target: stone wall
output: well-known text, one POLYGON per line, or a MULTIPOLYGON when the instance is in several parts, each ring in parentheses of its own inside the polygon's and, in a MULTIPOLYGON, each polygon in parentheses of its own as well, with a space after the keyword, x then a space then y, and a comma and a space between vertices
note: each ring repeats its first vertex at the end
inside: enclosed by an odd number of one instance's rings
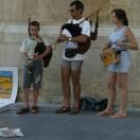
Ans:
MULTIPOLYGON (((35 19, 39 20, 41 23, 46 25, 62 23, 66 21, 69 16, 68 9, 69 3, 73 0, 0 0, 0 22, 4 23, 8 23, 21 24, 26 23, 28 17, 31 16, 35 19)), ((106 24, 110 23, 110 11, 114 8, 121 8, 125 9, 128 15, 128 17, 132 26, 137 27, 135 26, 139 26, 140 18, 140 13, 136 12, 140 10, 140 1, 138 0, 81 0, 85 5, 85 10, 84 15, 86 15, 86 16, 95 11, 98 7, 102 8, 102 12, 100 14, 100 21, 105 24, 106 22, 106 24)))
MULTIPOLYGON (((19 67, 19 86, 20 88, 19 93, 22 93, 22 87, 21 89, 22 82, 21 67, 21 63, 19 51, 22 40, 27 36, 27 19, 29 16, 40 21, 42 26, 41 29, 41 34, 46 37, 50 38, 52 45, 60 29, 61 25, 66 22, 69 16, 68 9, 69 3, 73 0, 0 0, 0 67, 19 67)), ((108 40, 108 36, 112 29, 112 25, 110 21, 110 11, 114 8, 124 8, 127 12, 131 27, 138 41, 140 40, 140 32, 139 28, 140 18, 140 13, 137 12, 140 7, 140 0, 82 0, 85 5, 85 11, 84 15, 88 15, 94 11, 99 7, 103 8, 100 14, 100 21, 99 36, 97 40, 93 42, 89 52, 87 54, 87 58, 83 66, 81 84, 82 82, 82 95, 97 97, 106 97, 107 93, 106 82, 107 70, 103 66, 100 60, 100 56, 99 55, 101 50, 104 45, 108 40)), ((62 94, 60 74, 61 53, 63 44, 60 45, 59 44, 56 51, 55 51, 49 68, 44 69, 44 75, 42 91, 40 97, 40 101, 57 102, 62 102, 62 94)), ((129 88, 129 100, 128 104, 135 106, 140 106, 140 101, 139 103, 140 95, 140 86, 139 88, 140 81, 139 77, 140 73, 140 58, 139 51, 131 51, 132 57, 132 67, 130 73, 128 88, 129 88)))

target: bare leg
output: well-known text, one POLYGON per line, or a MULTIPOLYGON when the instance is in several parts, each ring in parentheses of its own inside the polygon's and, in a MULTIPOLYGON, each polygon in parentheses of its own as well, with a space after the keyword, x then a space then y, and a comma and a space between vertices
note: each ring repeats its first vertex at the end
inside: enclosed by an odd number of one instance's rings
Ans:
POLYGON ((117 74, 115 73, 109 73, 108 78, 107 84, 108 88, 108 100, 107 107, 104 111, 97 113, 97 116, 109 116, 114 114, 113 105, 115 100, 116 92, 116 88, 117 74))
POLYGON ((36 107, 37 105, 38 98, 39 94, 39 89, 33 89, 33 107, 36 107))
POLYGON ((108 87, 108 102, 106 110, 112 110, 113 105, 115 100, 116 92, 116 88, 117 74, 115 73, 110 73, 108 77, 107 85, 108 87))
POLYGON ((70 82, 70 76, 71 72, 70 68, 66 67, 61 67, 61 73, 62 87, 63 92, 64 104, 63 102, 64 106, 69 107, 70 107, 70 85, 69 80, 70 82))
POLYGON ((29 99, 30 93, 30 89, 26 88, 23 89, 24 95, 24 104, 25 108, 28 108, 29 106, 29 99))
POLYGON ((126 110, 127 96, 128 96, 127 91, 128 93, 127 88, 127 78, 128 78, 126 73, 124 74, 118 74, 118 84, 121 95, 121 99, 119 111, 119 114, 123 114, 121 115, 126 116, 126 110))
POLYGON ((79 103, 81 92, 81 87, 80 80, 81 72, 82 62, 81 64, 78 69, 79 70, 72 70, 72 74, 71 75, 73 86, 74 100, 74 107, 79 108, 79 103))
POLYGON ((24 100, 24 107, 22 107, 18 112, 17 110, 17 114, 20 114, 18 115, 28 113, 30 112, 29 107, 29 97, 30 89, 26 88, 23 88, 24 96, 23 94, 24 100))

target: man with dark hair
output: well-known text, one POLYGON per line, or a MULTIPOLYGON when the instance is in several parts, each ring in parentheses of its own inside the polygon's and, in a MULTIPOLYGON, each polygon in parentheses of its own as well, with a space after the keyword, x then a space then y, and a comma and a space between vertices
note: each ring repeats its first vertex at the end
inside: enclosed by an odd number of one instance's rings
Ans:
POLYGON ((70 5, 70 7, 75 6, 76 9, 81 11, 81 15, 82 14, 84 10, 84 6, 82 2, 80 1, 73 1, 70 5))
POLYGON ((55 112, 58 113, 65 113, 70 112, 71 114, 75 114, 79 113, 80 109, 79 101, 81 92, 80 78, 81 74, 81 70, 82 66, 85 56, 85 54, 82 54, 76 53, 76 51, 78 47, 78 43, 86 43, 87 39, 89 38, 91 29, 90 28, 90 24, 82 15, 84 8, 84 6, 82 2, 80 1, 73 1, 70 5, 69 10, 72 18, 67 22, 68 26, 70 25, 68 24, 72 24, 71 29, 76 32, 76 31, 73 26, 78 25, 78 29, 82 30, 81 31, 79 35, 73 36, 72 35, 68 29, 63 29, 57 40, 57 42, 65 42, 66 44, 63 52, 62 59, 61 71, 62 81, 63 95, 64 99, 63 106, 55 112), (70 86, 70 79, 72 80, 74 99, 74 106, 71 110, 70 101, 70 91, 71 93, 70 86))

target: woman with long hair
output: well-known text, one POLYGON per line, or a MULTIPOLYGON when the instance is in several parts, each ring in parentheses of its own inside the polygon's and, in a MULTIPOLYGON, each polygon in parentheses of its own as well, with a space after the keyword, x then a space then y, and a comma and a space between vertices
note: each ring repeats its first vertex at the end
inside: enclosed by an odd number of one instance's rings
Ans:
POLYGON ((128 74, 131 64, 129 49, 132 50, 136 50, 138 49, 138 45, 136 40, 131 30, 128 26, 128 20, 126 14, 126 12, 122 9, 114 9, 111 13, 111 19, 114 24, 115 24, 115 28, 111 34, 110 33, 108 47, 112 48, 119 52, 119 60, 117 63, 109 65, 108 70, 108 79, 107 83, 108 89, 108 104, 106 109, 98 114, 100 116, 111 116, 111 118, 122 119, 120 118, 125 118, 127 117, 126 108, 127 98, 128 94, 127 87, 128 78, 128 74), (115 101, 116 91, 116 87, 118 86, 120 94, 120 105, 117 113, 116 114, 114 110, 113 107, 115 101))

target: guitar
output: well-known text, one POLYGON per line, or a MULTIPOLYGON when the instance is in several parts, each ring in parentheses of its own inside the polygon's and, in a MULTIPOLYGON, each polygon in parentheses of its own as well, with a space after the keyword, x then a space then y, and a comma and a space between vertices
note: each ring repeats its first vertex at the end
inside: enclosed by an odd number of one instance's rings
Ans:
POLYGON ((119 61, 119 56, 117 50, 111 48, 107 48, 103 50, 102 50, 100 54, 101 58, 102 61, 105 67, 107 67, 112 64, 118 63, 119 61))

